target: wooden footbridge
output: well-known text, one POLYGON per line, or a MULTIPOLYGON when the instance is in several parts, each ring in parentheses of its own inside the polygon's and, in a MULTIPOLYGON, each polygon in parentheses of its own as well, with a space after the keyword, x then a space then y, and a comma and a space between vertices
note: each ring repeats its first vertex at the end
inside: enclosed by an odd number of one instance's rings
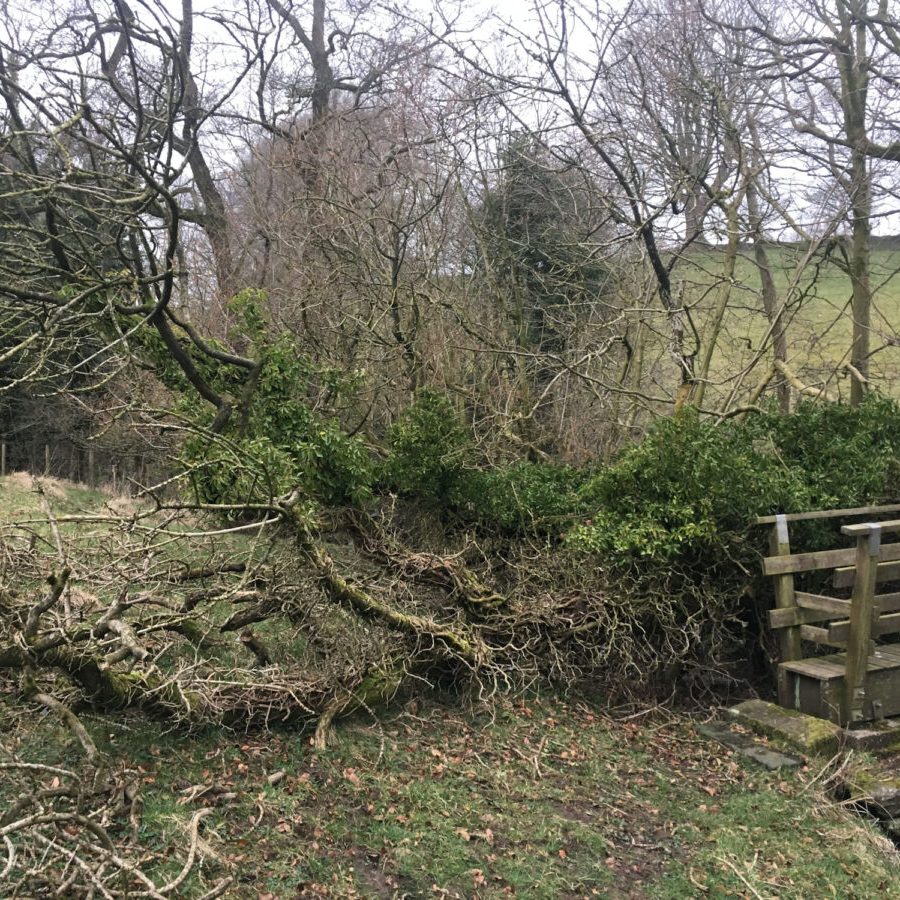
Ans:
POLYGON ((778 667, 778 702, 784 707, 830 720, 844 726, 900 715, 900 618, 900 505, 765 516, 757 519, 757 524, 770 526, 770 554, 763 562, 763 572, 774 580, 775 606, 769 613, 769 625, 780 632, 781 660, 778 667), (840 528, 848 546, 814 552, 792 553, 789 528, 790 524, 820 519, 848 521, 840 528), (815 581, 817 592, 802 590, 805 582, 815 581), (825 576, 830 576, 830 587, 821 587, 825 576))

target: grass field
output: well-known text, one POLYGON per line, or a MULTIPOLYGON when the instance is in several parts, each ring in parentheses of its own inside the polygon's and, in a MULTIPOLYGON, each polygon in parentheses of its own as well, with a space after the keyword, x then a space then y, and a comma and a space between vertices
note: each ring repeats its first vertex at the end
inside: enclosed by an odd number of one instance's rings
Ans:
MULTIPOLYGON (((849 306, 851 291, 848 275, 834 262, 817 265, 814 260, 802 265, 799 251, 783 248, 769 251, 780 302, 787 301, 789 365, 805 382, 818 386, 826 383, 829 390, 845 399, 849 394, 849 382, 839 368, 848 361, 853 322, 849 306)), ((736 263, 735 284, 712 366, 712 397, 726 396, 736 375, 754 360, 769 330, 759 294, 759 276, 751 255, 744 251, 736 263)), ((900 250, 877 249, 872 253, 872 281, 874 293, 871 342, 872 384, 890 396, 900 396, 900 277, 900 250)), ((686 304, 696 304, 698 321, 702 328, 716 299, 716 287, 722 278, 722 254, 712 250, 697 250, 675 269, 686 304)), ((752 387, 760 376, 755 373, 746 378, 746 387, 752 387)))
MULTIPOLYGON (((895 849, 874 827, 827 798, 821 786, 829 770, 827 760, 814 760, 791 774, 764 771, 696 733, 694 717, 680 711, 630 709, 611 716, 600 696, 495 697, 485 703, 428 692, 339 724, 326 751, 314 751, 309 733, 282 727, 247 733, 209 728, 189 730, 136 714, 81 711, 81 720, 108 761, 112 778, 133 801, 105 827, 131 853, 140 848, 143 869, 160 883, 177 876, 183 865, 192 817, 207 807, 197 847, 198 859, 176 896, 199 898, 224 877, 233 878, 225 897, 270 900, 304 897, 574 898, 809 897, 875 898, 892 896, 900 873, 895 849)), ((79 769, 84 754, 70 731, 53 715, 20 697, 19 672, 0 672, 0 757, 79 769)), ((30 480, 16 477, 0 482, 0 522, 37 515, 30 480)), ((98 510, 111 498, 54 481, 52 503, 57 510, 98 510)), ((12 782, 0 777, 0 814, 15 797, 12 782)), ((91 572, 82 570, 78 587, 91 591, 91 572)), ((8 587, 16 572, 2 568, 0 588, 8 587)), ((0 882, 0 897, 12 896, 0 882)))

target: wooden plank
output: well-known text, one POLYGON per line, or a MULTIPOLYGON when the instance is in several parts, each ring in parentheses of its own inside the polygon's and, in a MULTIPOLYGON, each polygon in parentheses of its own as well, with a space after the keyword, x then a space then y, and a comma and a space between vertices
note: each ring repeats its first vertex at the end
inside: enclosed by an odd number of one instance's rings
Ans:
POLYGON ((793 574, 851 565, 855 559, 855 550, 851 548, 836 549, 795 554, 787 556, 771 556, 763 559, 763 573, 767 576, 772 576, 786 574, 793 574))
POLYGON ((802 592, 796 592, 795 597, 798 606, 804 609, 819 612, 825 612, 844 617, 849 616, 851 605, 850 600, 833 598, 827 596, 802 592))
MULTIPOLYGON (((856 551, 853 547, 786 555, 774 555, 763 559, 763 573, 768 576, 806 572, 841 567, 852 569, 856 558, 856 551)), ((900 543, 882 544, 881 562, 900 560, 900 543)))
POLYGON ((887 533, 896 533, 900 532, 900 519, 896 519, 882 522, 869 522, 846 525, 841 528, 842 534, 856 538, 857 537, 870 534, 873 530, 878 529, 882 534, 887 533))
MULTIPOLYGON (((791 693, 796 702, 792 708, 840 723, 840 706, 843 699, 844 687, 843 678, 820 680, 805 675, 779 669, 779 677, 784 677, 787 692, 791 693)), ((900 667, 870 671, 863 713, 866 719, 896 716, 900 711, 900 667)))
MULTIPOLYGON (((877 566, 876 577, 876 583, 883 583, 900 580, 900 562, 890 561, 883 561, 877 566)), ((853 566, 844 568, 837 568, 834 573, 832 583, 835 588, 842 588, 851 587, 855 584, 856 570, 853 566)), ((893 554, 890 558, 894 560, 893 554)), ((891 547, 896 545, 887 545, 891 547)))
MULTIPOLYGON (((823 682, 835 682, 843 679, 845 674, 846 653, 841 652, 826 656, 814 657, 779 664, 779 668, 823 682)), ((867 658, 867 669, 871 672, 879 672, 900 671, 900 653, 894 651, 900 649, 900 645, 882 645, 877 648, 877 653, 867 658)))
POLYGON ((846 639, 837 640, 832 637, 830 629, 819 627, 812 625, 802 625, 800 628, 800 635, 802 640, 842 649, 846 649, 847 645, 846 639))
MULTIPOLYGON (((867 665, 868 669, 874 671, 884 669, 892 669, 900 667, 900 660, 882 653, 885 648, 884 644, 875 648, 875 652, 871 653, 867 659, 867 665)), ((846 652, 832 654, 829 658, 837 664, 846 667, 846 652)))
POLYGON ((768 610, 768 619, 769 627, 775 630, 830 621, 835 618, 846 618, 847 612, 838 614, 811 609, 805 609, 798 607, 768 610))
MULTIPOLYGON (((896 661, 883 657, 876 648, 874 652, 870 653, 867 659, 867 672, 893 669, 897 668, 896 661)), ((838 654, 841 656, 846 660, 846 654, 838 654)))
MULTIPOLYGON (((856 508, 821 510, 804 513, 798 513, 784 514, 785 522, 794 522, 833 518, 848 518, 858 516, 874 516, 900 513, 900 503, 890 505, 860 507, 856 508)), ((755 524, 760 525, 770 525, 776 522, 776 515, 756 517, 755 524)))
MULTIPOLYGON (((881 556, 881 529, 871 529, 866 533, 858 535, 856 553, 856 576, 853 589, 850 621, 847 638, 848 642, 844 692, 841 707, 841 724, 848 725, 863 720, 866 697, 866 684, 873 628, 874 598, 879 560, 881 556)), ((829 628, 830 636, 834 626, 829 628)))
MULTIPOLYGON (((894 614, 877 617, 872 625, 871 634, 876 637, 900 632, 900 614, 894 614)), ((839 621, 831 624, 827 629, 830 641, 845 641, 849 640, 851 621, 839 621)))
POLYGON ((833 656, 817 657, 783 663, 780 664, 780 668, 815 679, 824 681, 843 678, 845 671, 843 662, 844 654, 840 654, 841 662, 835 661, 833 656))
POLYGON ((896 612, 900 611, 900 592, 896 593, 892 593, 876 594, 875 598, 875 602, 881 614, 896 612))
POLYGON ((900 632, 900 614, 879 615, 873 624, 874 633, 878 636, 893 634, 900 632))
POLYGON ((900 645, 879 645, 876 649, 876 653, 885 663, 895 667, 900 668, 900 645))

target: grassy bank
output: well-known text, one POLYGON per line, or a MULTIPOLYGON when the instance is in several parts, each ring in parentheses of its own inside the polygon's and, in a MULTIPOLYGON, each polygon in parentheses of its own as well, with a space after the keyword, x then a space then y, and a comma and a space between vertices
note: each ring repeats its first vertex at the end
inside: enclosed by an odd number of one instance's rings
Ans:
MULTIPOLYGON (((498 704, 473 711, 452 703, 420 702, 390 711, 377 722, 360 719, 340 728, 329 750, 315 755, 305 735, 284 731, 253 735, 164 732, 151 722, 85 720, 142 802, 139 838, 155 857, 147 872, 173 875, 180 867, 190 819, 200 807, 210 807, 199 847, 202 861, 180 895, 196 898, 226 873, 235 879, 227 895, 238 898, 341 897, 769 897, 888 897, 899 873, 888 843, 873 828, 825 800, 815 781, 819 761, 792 775, 765 772, 698 736, 689 718, 658 712, 618 722, 587 704, 551 697, 498 704)), ((14 721, 4 712, 2 748, 45 763, 74 764, 78 754, 69 737, 50 720, 14 721)))

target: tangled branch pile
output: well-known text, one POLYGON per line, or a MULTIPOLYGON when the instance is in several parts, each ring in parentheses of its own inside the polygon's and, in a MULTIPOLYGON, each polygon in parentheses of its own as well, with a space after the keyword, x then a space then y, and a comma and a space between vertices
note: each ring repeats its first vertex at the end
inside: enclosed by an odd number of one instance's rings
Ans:
MULTIPOLYGON (((0 873, 0 882, 7 886, 7 896, 20 896, 24 890, 31 896, 82 896, 150 898, 157 900, 182 896, 182 889, 201 852, 200 825, 211 809, 199 809, 189 821, 186 852, 179 872, 162 884, 144 872, 149 863, 159 863, 160 854, 138 844, 140 801, 136 782, 113 777, 102 767, 81 773, 64 768, 13 760, 0 760, 0 771, 14 788, 18 798, 0 815, 0 833, 7 855, 0 873)), ((224 895, 233 880, 226 876, 201 898, 211 900, 224 895)))

